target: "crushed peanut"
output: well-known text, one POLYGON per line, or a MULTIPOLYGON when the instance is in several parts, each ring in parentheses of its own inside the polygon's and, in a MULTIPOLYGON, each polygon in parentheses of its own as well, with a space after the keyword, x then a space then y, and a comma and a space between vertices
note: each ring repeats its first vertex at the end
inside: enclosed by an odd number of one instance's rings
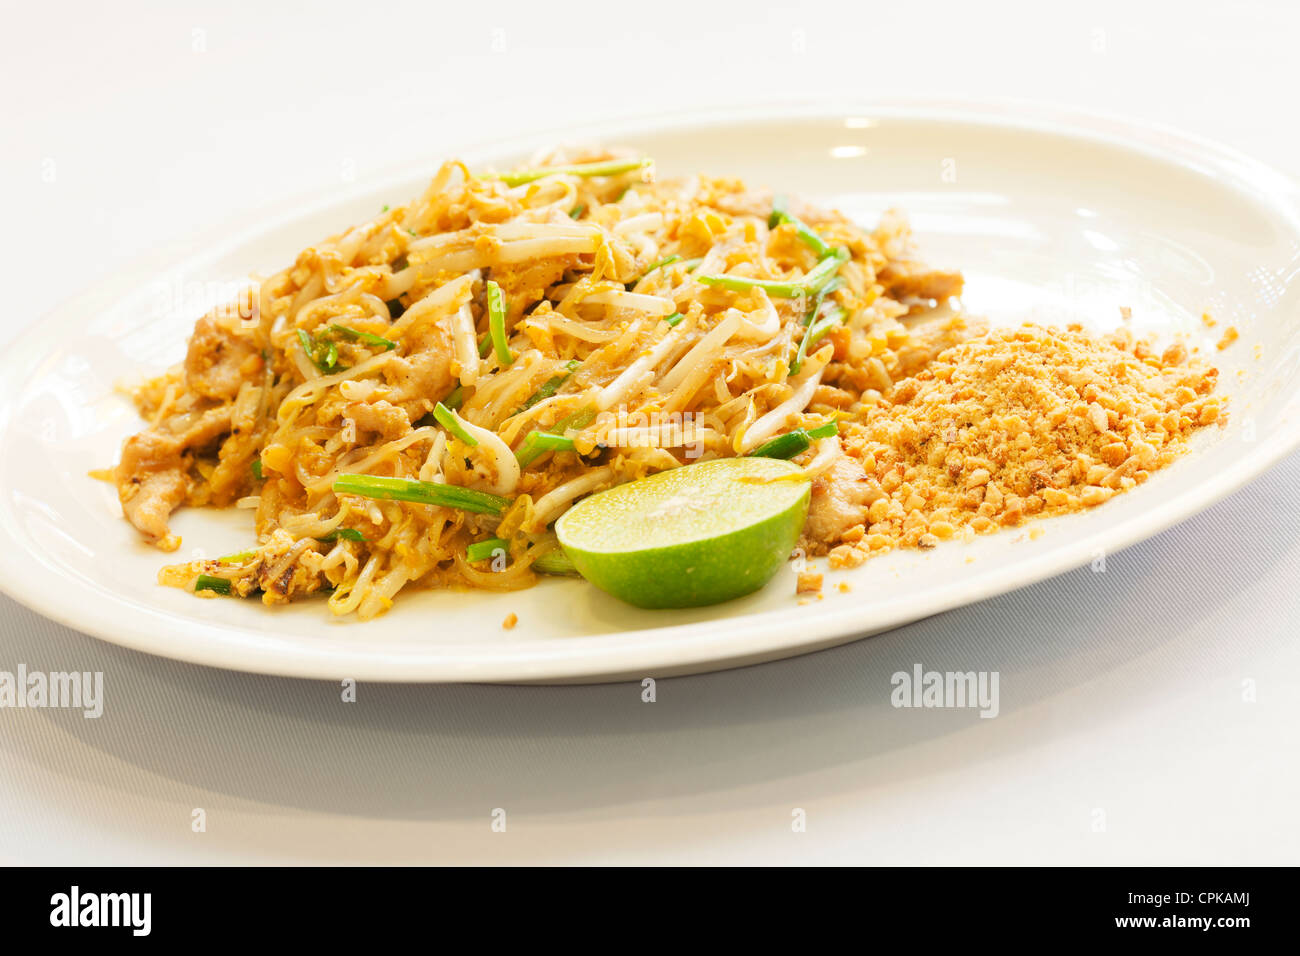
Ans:
POLYGON ((506 616, 502 624, 502 627, 507 630, 513 629, 518 622, 518 618, 517 614, 512 612, 506 616))
POLYGON ((1224 350, 1239 338, 1238 330, 1233 326, 1229 326, 1224 331, 1223 335, 1216 345, 1217 350, 1224 350))
POLYGON ((798 572, 796 594, 816 593, 821 591, 823 584, 823 574, 819 572, 808 571, 798 572))
POLYGON ((1225 399, 1213 396, 1218 370, 1189 358, 1186 348, 1173 346, 1160 353, 1125 329, 1103 337, 1026 325, 1011 329, 997 329, 943 351, 916 376, 899 381, 882 403, 866 409, 856 421, 846 422, 841 435, 847 455, 859 463, 880 496, 871 502, 863 525, 849 529, 830 552, 831 568, 850 567, 898 547, 930 548, 959 534, 985 534, 1037 517, 1090 509, 1141 483, 1184 451, 1187 437, 1197 428, 1226 421, 1225 399))

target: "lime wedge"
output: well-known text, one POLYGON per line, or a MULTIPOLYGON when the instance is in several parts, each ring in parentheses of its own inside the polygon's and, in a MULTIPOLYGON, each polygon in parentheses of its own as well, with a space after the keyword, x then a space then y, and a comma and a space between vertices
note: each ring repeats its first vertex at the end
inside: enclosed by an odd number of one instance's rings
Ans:
POLYGON ((633 605, 646 608, 677 608, 715 604, 762 588, 788 558, 807 518, 811 482, 789 461, 766 458, 736 458, 694 463, 609 489, 579 502, 556 522, 556 532, 564 550, 582 576, 601 589, 633 605))

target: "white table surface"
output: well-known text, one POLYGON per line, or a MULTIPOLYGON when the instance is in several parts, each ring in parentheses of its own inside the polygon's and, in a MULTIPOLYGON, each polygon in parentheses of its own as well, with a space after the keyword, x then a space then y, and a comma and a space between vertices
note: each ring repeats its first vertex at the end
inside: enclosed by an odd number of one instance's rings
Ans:
MULTIPOLYGON (((1107 562, 836 650, 750 669, 659 682, 656 703, 642 703, 640 685, 552 688, 361 685, 356 703, 342 703, 337 685, 221 672, 131 653, 62 628, 0 597, 0 670, 104 670, 106 713, 96 721, 65 710, 0 710, 0 863, 792 862, 1295 863, 1300 857, 1296 728, 1300 725, 1300 505, 1300 455, 1209 511, 1107 562), (1001 714, 892 709, 888 675, 917 663, 962 671, 977 661, 1001 671, 1001 714), (193 809, 206 810, 207 832, 191 832, 193 809), (506 832, 492 831, 493 809, 506 810, 506 832), (806 833, 791 830, 794 809, 806 811, 806 833)), ((0 337, 15 336, 51 305, 135 258, 279 200, 497 135, 659 110, 803 99, 831 92, 866 97, 1029 98, 1145 118, 1217 139, 1300 173, 1300 135, 1294 122, 1300 6, 1283 4, 1001 3, 652 4, 633 13, 602 3, 399 4, 379 15, 380 4, 166 4, 9 4, 0 44, 0 80, 7 91, 0 161, 6 299, 0 337)))

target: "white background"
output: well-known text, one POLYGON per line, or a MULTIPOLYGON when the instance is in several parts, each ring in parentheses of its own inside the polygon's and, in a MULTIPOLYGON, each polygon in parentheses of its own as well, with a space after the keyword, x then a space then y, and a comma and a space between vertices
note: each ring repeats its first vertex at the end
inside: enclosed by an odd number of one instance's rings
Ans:
MULTIPOLYGON (((642 704, 639 685, 563 688, 361 686, 356 704, 342 704, 338 686, 219 672, 145 657, 66 631, 0 597, 0 669, 104 670, 108 703, 99 721, 60 711, 0 711, 0 861, 44 863, 173 862, 1298 862, 1296 727, 1300 725, 1299 458, 1293 457, 1244 491, 1188 523, 1109 559, 1104 575, 1088 569, 840 649, 778 664, 659 683, 656 704, 642 704), (942 669, 976 667, 1001 670, 1001 715, 891 709, 888 676, 917 662, 942 669), (191 832, 192 809, 207 811, 207 833, 191 832), (506 809, 507 832, 491 832, 493 808, 506 809), (791 832, 794 809, 807 812, 807 833, 791 832)), ((1300 174, 1300 135, 1294 121, 1300 8, 1293 4, 995 3, 643 4, 427 3, 5 4, 0 83, 5 92, 0 174, 6 290, 0 337, 17 336, 54 304, 134 258, 228 221, 255 220, 259 206, 508 134, 661 110, 818 98, 1023 98, 1095 109, 1180 126, 1300 174)))

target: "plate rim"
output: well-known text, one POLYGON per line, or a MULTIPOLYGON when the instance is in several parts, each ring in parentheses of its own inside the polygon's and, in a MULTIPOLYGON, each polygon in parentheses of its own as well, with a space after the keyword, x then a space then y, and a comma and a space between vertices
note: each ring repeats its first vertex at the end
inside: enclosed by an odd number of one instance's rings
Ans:
MULTIPOLYGON (((855 640, 978 600, 998 596, 1089 563, 1101 537, 1113 553, 1152 536, 1220 501, 1300 447, 1300 402, 1295 395, 1285 404, 1283 420, 1212 478, 1170 500, 1159 501, 1121 525, 1061 542, 1048 554, 991 583, 980 573, 903 600, 876 602, 870 622, 863 622, 860 604, 829 605, 806 615, 796 633, 769 611, 661 627, 548 639, 545 646, 525 641, 483 644, 372 645, 380 654, 339 647, 326 637, 313 649, 260 644, 254 639, 275 629, 205 623, 199 616, 186 617, 187 637, 178 643, 172 611, 125 609, 126 619, 99 614, 60 595, 68 576, 37 561, 21 562, 15 552, 38 558, 31 548, 0 548, 0 590, 38 615, 109 643, 169 659, 251 673, 314 679, 353 679, 411 683, 472 682, 593 682, 721 669, 802 654, 855 640), (691 641, 682 641, 683 630, 695 631, 691 641)), ((466 156, 519 153, 547 142, 768 121, 857 117, 947 122, 989 128, 1019 128, 1099 142, 1205 172, 1288 202, 1278 211, 1300 235, 1300 180, 1223 144, 1164 126, 1107 113, 1017 100, 848 100, 826 103, 784 102, 652 113, 446 148, 442 152, 466 156)), ((334 207, 414 175, 427 161, 398 164, 325 197, 290 197, 225 223, 145 256, 44 313, 56 323, 134 290, 150 276, 207 255, 213 258, 317 207, 334 207)), ((30 383, 35 358, 52 350, 24 338, 30 324, 10 337, 0 368, 0 449, 10 431, 13 400, 30 383)), ((7 506, 0 509, 0 535, 21 543, 9 530, 7 506)))

